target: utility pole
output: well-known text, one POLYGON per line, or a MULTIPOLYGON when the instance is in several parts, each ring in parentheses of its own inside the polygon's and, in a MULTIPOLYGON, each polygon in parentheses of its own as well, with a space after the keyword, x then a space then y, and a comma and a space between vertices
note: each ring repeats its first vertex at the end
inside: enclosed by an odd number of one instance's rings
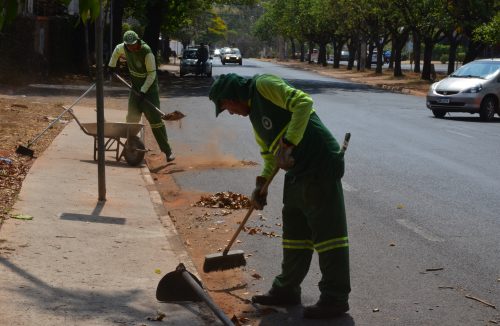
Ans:
POLYGON ((103 18, 103 13, 102 0, 99 0, 99 14, 95 23, 95 38, 96 60, 96 100, 97 122, 97 132, 98 154, 98 201, 102 202, 106 201, 105 169, 105 163, 104 156, 105 152, 104 141, 104 111, 103 88, 103 18))

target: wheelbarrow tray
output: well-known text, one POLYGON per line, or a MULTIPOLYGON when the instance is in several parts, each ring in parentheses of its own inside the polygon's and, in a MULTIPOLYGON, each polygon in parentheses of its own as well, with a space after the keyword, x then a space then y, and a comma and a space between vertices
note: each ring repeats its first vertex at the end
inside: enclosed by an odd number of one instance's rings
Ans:
MULTIPOLYGON (((104 122, 104 134, 105 142, 104 146, 106 151, 110 151, 115 152, 115 157, 118 162, 123 155, 128 164, 134 166, 139 164, 143 160, 146 150, 142 141, 137 136, 138 133, 143 130, 144 125, 139 123, 117 122, 104 122), (121 138, 126 139, 126 143, 122 142, 121 138), (123 149, 119 150, 121 146, 123 149), (130 142, 129 146, 126 145, 130 142)), ((87 123, 81 123, 72 110, 67 111, 72 115, 82 131, 86 134, 92 136, 94 139, 94 160, 97 161, 98 147, 97 126, 97 122, 87 123)))
MULTIPOLYGON (((136 136, 142 129, 144 125, 139 123, 115 122, 105 122, 104 125, 105 151, 110 151, 115 153, 116 160, 119 161, 124 156, 128 164, 134 166, 142 162, 145 152, 145 147, 141 140, 136 136), (132 142, 134 150, 132 151, 127 151, 126 143, 121 140, 122 138, 132 142)), ((97 123, 79 123, 82 130, 87 134, 94 137, 94 160, 97 160, 98 149, 97 134, 97 123)))
MULTIPOLYGON (((138 134, 141 130, 143 128, 143 124, 138 123, 116 122, 104 122, 104 137, 109 138, 126 138, 129 136, 134 136, 138 134)), ((93 136, 97 136, 97 123, 81 123, 81 126, 84 127, 88 134, 93 136)))

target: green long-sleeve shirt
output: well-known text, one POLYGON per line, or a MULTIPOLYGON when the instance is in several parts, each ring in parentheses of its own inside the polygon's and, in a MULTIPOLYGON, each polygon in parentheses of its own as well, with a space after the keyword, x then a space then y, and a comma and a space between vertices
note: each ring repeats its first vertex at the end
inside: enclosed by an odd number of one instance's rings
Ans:
POLYGON ((264 165, 261 175, 265 177, 269 177, 276 164, 274 156, 278 148, 280 138, 283 136, 291 143, 298 146, 303 137, 311 115, 314 111, 312 98, 306 93, 293 87, 277 76, 266 74, 254 76, 250 88, 250 92, 249 105, 251 109, 250 113, 250 117, 254 130, 256 140, 261 149, 261 154, 264 161, 264 165))
POLYGON ((127 50, 124 43, 118 44, 115 48, 108 64, 109 67, 116 67, 117 60, 122 56, 126 58, 129 71, 134 80, 139 80, 144 82, 139 85, 132 85, 138 88, 137 90, 146 94, 155 81, 157 76, 156 73, 156 64, 154 55, 148 45, 139 40, 141 43, 141 48, 136 52, 132 52, 127 50))

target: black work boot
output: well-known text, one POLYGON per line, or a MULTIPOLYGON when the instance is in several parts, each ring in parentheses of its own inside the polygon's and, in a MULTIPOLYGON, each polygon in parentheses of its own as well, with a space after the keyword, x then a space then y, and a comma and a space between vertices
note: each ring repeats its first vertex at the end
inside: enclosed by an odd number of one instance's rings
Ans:
POLYGON ((290 292, 292 291, 283 290, 275 288, 271 288, 271 289, 268 293, 261 295, 256 295, 252 297, 252 302, 257 303, 263 305, 273 305, 280 306, 293 305, 297 305, 301 303, 301 299, 300 294, 290 292))
POLYGON ((303 317, 311 319, 325 319, 330 318, 337 317, 341 315, 349 310, 349 306, 347 302, 330 301, 320 300, 316 304, 309 306, 305 307, 303 311, 303 317))
POLYGON ((171 162, 175 160, 175 156, 172 151, 170 154, 166 154, 166 158, 167 162, 171 162))

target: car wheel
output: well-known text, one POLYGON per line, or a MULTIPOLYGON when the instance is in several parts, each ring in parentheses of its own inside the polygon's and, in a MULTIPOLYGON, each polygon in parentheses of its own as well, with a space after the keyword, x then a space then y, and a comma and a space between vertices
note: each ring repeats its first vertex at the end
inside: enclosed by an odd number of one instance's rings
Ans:
POLYGON ((185 72, 184 71, 180 71, 180 75, 182 78, 185 74, 185 72))
POLYGON ((242 60, 240 60, 239 63, 239 65, 242 65, 242 60))
POLYGON ((497 102, 495 98, 491 96, 487 96, 489 97, 484 98, 481 104, 480 111, 480 119, 483 121, 487 122, 492 120, 496 112, 498 103, 497 102))
POLYGON ((436 118, 444 118, 447 112, 446 111, 432 110, 433 114, 436 118))

